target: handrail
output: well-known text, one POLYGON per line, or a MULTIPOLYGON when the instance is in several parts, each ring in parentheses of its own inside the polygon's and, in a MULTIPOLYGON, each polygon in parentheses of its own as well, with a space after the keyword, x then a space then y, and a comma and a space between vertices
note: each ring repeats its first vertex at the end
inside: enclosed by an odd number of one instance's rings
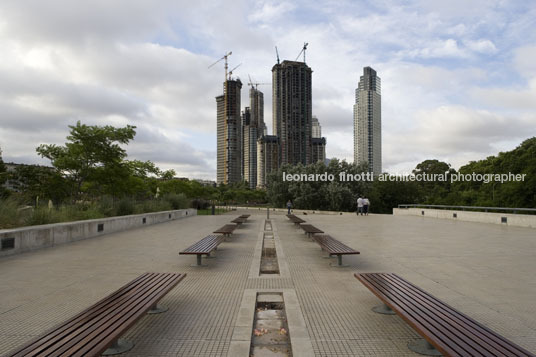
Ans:
POLYGON ((484 210, 486 213, 488 210, 495 211, 512 211, 515 215, 519 212, 530 212, 536 213, 536 208, 518 208, 496 207, 492 207, 470 206, 460 206, 438 205, 414 204, 399 204, 397 207, 402 209, 407 208, 435 208, 448 209, 452 209, 452 208, 464 211, 465 210, 484 210))

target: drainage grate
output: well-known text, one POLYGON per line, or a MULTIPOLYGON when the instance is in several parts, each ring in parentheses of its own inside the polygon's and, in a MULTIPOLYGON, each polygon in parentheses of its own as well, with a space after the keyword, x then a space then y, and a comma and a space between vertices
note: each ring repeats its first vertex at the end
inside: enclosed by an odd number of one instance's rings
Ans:
POLYGON ((10 237, 8 238, 2 238, 1 241, 1 250, 5 250, 14 249, 15 247, 15 239, 14 237, 10 237))
POLYGON ((507 217, 501 217, 501 223, 507 223, 507 217))
POLYGON ((282 292, 277 293, 258 293, 257 298, 253 334, 251 344, 250 356, 292 356, 290 337, 282 292))
POLYGON ((104 230, 104 224, 100 223, 102 224, 98 224, 97 231, 99 232, 103 232, 104 230))
POLYGON ((423 212, 422 210, 421 213, 424 217, 425 213, 424 210, 423 212))
POLYGON ((453 213, 453 218, 457 218, 457 213, 453 213))
POLYGON ((265 232, 263 236, 263 243, 261 257, 260 266, 260 270, 259 272, 261 276, 265 274, 276 275, 280 274, 278 261, 274 237, 273 233, 269 232, 265 232))
POLYGON ((146 219, 145 216, 142 220, 142 224, 146 224, 146 219))
POLYGON ((171 219, 171 214, 168 214, 168 219, 171 219))

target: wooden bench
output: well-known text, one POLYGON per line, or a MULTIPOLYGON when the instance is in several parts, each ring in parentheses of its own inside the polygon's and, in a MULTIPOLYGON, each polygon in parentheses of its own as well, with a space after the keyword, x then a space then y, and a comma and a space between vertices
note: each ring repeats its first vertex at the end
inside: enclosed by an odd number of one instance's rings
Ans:
POLYGON ((393 310, 424 338, 416 343, 407 344, 409 348, 421 354, 456 356, 536 356, 441 301, 397 275, 392 273, 356 273, 355 277, 374 293, 386 305, 387 311, 393 310))
POLYGON ((222 227, 212 233, 217 233, 222 234, 226 237, 230 237, 234 231, 237 227, 237 225, 235 224, 227 224, 222 227))
POLYGON ((295 224, 296 225, 300 225, 301 223, 305 223, 306 221, 296 216, 292 215, 288 215, 289 220, 295 224))
MULTIPOLYGON (((145 273, 85 310, 23 346, 11 352, 8 356, 94 356, 116 354, 125 352, 132 348, 135 344, 118 338, 142 317, 156 307, 157 302, 179 283, 187 275, 175 273, 145 273)), ((166 310, 162 309, 154 312, 162 312, 166 310)))
POLYGON ((314 235, 313 238, 320 246, 324 251, 328 252, 329 256, 337 255, 337 264, 336 266, 340 267, 344 266, 342 262, 342 256, 345 255, 360 254, 360 252, 355 250, 354 249, 335 239, 329 235, 314 235))
POLYGON ((301 224, 300 226, 308 236, 309 238, 313 235, 319 233, 323 233, 325 232, 317 228, 312 225, 308 224, 301 224))
POLYGON ((217 250, 218 245, 224 240, 224 236, 220 235, 209 235, 179 253, 181 255, 197 255, 197 262, 196 266, 202 266, 202 255, 210 256, 210 254, 213 250, 217 250))
POLYGON ((247 218, 238 217, 233 220, 230 222, 237 224, 239 226, 247 221, 247 218))

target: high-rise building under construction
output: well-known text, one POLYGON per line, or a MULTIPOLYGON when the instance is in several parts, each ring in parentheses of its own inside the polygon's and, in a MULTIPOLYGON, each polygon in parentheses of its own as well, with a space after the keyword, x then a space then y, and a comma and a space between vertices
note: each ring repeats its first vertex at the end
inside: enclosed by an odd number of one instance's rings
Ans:
POLYGON ((368 170, 375 175, 381 174, 382 166, 381 124, 381 81, 375 70, 370 67, 365 67, 363 76, 360 77, 359 85, 355 93, 354 118, 354 162, 358 164, 364 163, 368 163, 368 170))
POLYGON ((279 138, 273 135, 265 135, 257 140, 257 174, 258 175, 257 182, 257 188, 266 188, 267 184, 267 175, 276 170, 279 168, 279 151, 280 147, 279 138))
POLYGON ((254 189, 257 185, 257 140, 264 135, 264 130, 265 126, 264 121, 264 104, 263 93, 252 86, 249 91, 250 101, 250 107, 246 107, 244 112, 242 121, 243 127, 243 179, 248 182, 250 188, 254 189))
POLYGON ((242 84, 239 79, 234 80, 230 79, 224 83, 224 94, 220 96, 216 97, 217 109, 217 183, 227 184, 242 181, 242 122, 240 113, 241 103, 241 90, 242 84))
POLYGON ((312 70, 303 62, 290 61, 286 60, 273 66, 272 71, 273 109, 273 134, 278 137, 280 148, 279 152, 280 164, 301 164, 306 165, 312 162, 311 148, 312 118, 312 70))

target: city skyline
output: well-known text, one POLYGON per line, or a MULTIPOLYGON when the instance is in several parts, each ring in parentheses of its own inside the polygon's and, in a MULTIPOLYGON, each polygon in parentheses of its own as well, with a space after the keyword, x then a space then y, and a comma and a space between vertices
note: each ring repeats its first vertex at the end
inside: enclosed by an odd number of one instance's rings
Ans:
MULTIPOLYGON (((70 126, 79 120, 88 125, 137 125, 137 135, 127 151, 132 159, 151 160, 164 169, 174 168, 179 176, 216 179, 216 132, 214 122, 214 97, 221 94, 223 67, 206 68, 230 50, 230 68, 243 63, 234 73, 244 84, 249 73, 257 82, 268 82, 276 59, 275 45, 282 59, 295 60, 305 40, 308 44, 307 64, 314 69, 312 114, 320 117, 324 137, 329 138, 326 156, 353 161, 353 110, 355 85, 364 66, 371 66, 380 73, 384 84, 382 91, 382 132, 383 170, 391 172, 411 171, 420 161, 434 158, 449 162, 456 168, 465 163, 514 148, 524 139, 536 135, 536 64, 536 5, 521 1, 425 2, 421 1, 372 3, 361 1, 343 1, 322 3, 269 1, 204 4, 164 1, 147 4, 121 2, 78 5, 70 2, 54 0, 45 4, 37 1, 0 3, 0 37, 2 41, 0 71, 0 144, 4 160, 22 163, 49 164, 34 152, 39 143, 64 144, 70 126), (236 14, 232 22, 220 13, 236 14)), ((265 106, 266 127, 271 128, 272 108, 265 106)), ((272 101, 271 91, 264 89, 266 104, 272 101)), ((242 103, 247 103, 247 92, 242 90, 242 103)))

